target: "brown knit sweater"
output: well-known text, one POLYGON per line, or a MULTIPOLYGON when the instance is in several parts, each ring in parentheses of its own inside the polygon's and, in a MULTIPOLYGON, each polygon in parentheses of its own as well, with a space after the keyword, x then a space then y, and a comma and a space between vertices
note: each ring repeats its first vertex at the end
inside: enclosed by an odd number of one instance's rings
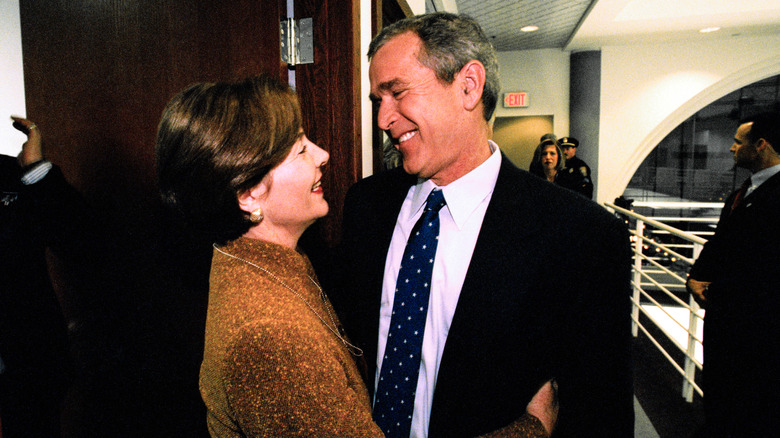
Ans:
POLYGON ((212 437, 272 437, 283 436, 382 437, 382 433, 372 420, 368 394, 352 357, 339 339, 326 326, 320 318, 332 327, 331 317, 338 323, 330 303, 322 300, 311 265, 306 257, 288 248, 254 239, 241 238, 220 249, 270 271, 278 280, 257 267, 214 250, 212 263, 204 356, 200 376, 200 390, 208 410, 208 426, 212 437), (282 286, 281 281, 301 296, 282 286))
MULTIPOLYGON (((286 247, 254 239, 240 238, 219 249, 238 258, 231 257, 215 249, 212 261, 204 357, 200 374, 200 391, 207 408, 208 427, 212 437, 383 437, 382 433, 372 419, 368 394, 354 361, 340 339, 330 331, 320 318, 332 327, 338 320, 329 302, 321 298, 312 266, 306 257, 286 247), (250 263, 268 270, 275 278, 250 263), (283 286, 282 282, 300 295, 283 286)), ((517 421, 485 437, 547 437, 540 420, 526 414, 517 421)))

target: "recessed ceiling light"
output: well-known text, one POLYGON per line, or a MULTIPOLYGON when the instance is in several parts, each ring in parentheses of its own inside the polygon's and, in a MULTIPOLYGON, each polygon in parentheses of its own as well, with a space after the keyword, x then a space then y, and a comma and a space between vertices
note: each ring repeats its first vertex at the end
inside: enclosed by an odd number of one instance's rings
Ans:
POLYGON ((531 32, 536 31, 539 29, 538 26, 530 25, 531 26, 526 26, 521 28, 520 30, 523 32, 531 32))
POLYGON ((706 27, 708 28, 704 28, 699 31, 701 33, 707 33, 714 32, 720 30, 720 27, 706 27))

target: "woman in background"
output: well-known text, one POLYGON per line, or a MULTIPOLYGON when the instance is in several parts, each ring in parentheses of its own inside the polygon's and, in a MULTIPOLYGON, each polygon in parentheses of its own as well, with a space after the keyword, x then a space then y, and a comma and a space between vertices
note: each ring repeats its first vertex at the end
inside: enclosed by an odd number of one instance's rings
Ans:
POLYGON ((529 171, 533 174, 545 179, 551 182, 555 182, 560 170, 564 167, 564 158, 562 152, 556 143, 554 139, 543 139, 535 149, 532 162, 529 171))
POLYGON ((541 141, 534 152, 533 160, 529 169, 530 173, 534 174, 560 186, 579 193, 578 189, 580 185, 580 183, 575 174, 563 171, 565 167, 565 157, 554 139, 546 139, 541 141))

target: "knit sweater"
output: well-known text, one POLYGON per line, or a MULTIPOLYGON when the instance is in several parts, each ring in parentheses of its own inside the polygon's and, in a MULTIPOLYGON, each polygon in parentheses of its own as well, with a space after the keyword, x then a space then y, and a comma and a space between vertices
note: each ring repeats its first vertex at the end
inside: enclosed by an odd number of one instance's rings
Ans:
MULTIPOLYGON (((383 437, 382 433, 372 419, 368 393, 355 363, 346 347, 330 328, 338 330, 340 325, 331 304, 321 292, 312 266, 305 256, 289 248, 255 239, 240 238, 214 251, 212 261, 204 356, 200 374, 200 391, 207 408, 207 421, 211 437, 383 437)), ((548 437, 538 419, 527 414, 509 425, 484 437, 548 437)))
POLYGON ((372 420, 368 394, 355 363, 342 342, 332 331, 339 324, 333 309, 316 284, 316 278, 308 258, 291 249, 255 239, 241 238, 213 251, 204 356, 200 376, 200 392, 207 407, 208 425, 212 437, 301 436, 378 437, 384 436, 372 420))

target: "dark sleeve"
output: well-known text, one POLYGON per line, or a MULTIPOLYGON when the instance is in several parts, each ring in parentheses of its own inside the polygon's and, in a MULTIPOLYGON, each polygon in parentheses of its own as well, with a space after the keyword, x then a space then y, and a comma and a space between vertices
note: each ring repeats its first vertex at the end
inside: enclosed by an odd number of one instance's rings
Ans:
POLYGON ((30 218, 36 222, 41 233, 41 238, 46 245, 59 252, 78 256, 82 256, 96 249, 93 244, 99 240, 93 237, 105 223, 99 220, 96 211, 90 207, 75 187, 68 183, 59 167, 55 164, 44 178, 34 184, 23 186, 24 193, 31 201, 30 218))
POLYGON ((580 175, 581 179, 579 187, 579 192, 589 199, 592 199, 593 191, 593 185, 592 180, 591 171, 589 167, 583 163, 579 170, 580 175))
POLYGON ((575 253, 584 255, 575 262, 575 284, 566 288, 574 302, 568 305, 568 321, 562 331, 568 351, 560 352, 560 370, 557 376, 559 386, 560 410, 557 436, 577 437, 588 436, 632 437, 634 432, 633 385, 631 360, 630 247, 628 233, 624 224, 615 218, 606 222, 592 222, 582 228, 592 230, 581 235, 583 241, 577 245, 585 251, 575 253))
POLYGON ((583 163, 570 168, 568 167, 562 169, 556 177, 556 183, 561 186, 580 194, 588 199, 592 199, 593 185, 591 178, 589 167, 583 163))
MULTIPOLYGON (((711 281, 715 280, 719 269, 724 266, 723 257, 727 254, 727 250, 723 246, 723 234, 726 227, 728 212, 728 207, 724 207, 721 213, 719 221, 714 235, 707 241, 695 262, 689 272, 689 277, 701 281, 711 281)), ((726 201, 725 205, 728 206, 733 202, 733 193, 726 201)))

